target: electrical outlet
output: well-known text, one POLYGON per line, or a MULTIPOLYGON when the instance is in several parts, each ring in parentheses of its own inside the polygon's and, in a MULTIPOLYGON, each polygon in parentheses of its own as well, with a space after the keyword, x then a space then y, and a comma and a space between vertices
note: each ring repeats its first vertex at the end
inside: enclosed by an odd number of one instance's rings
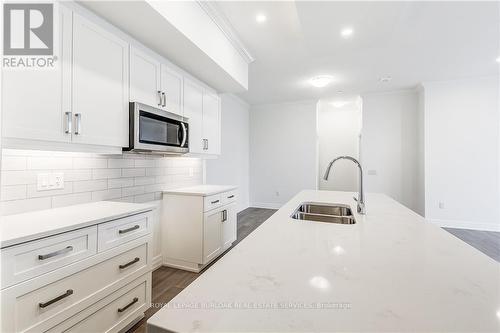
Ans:
POLYGON ((377 170, 368 170, 367 174, 370 175, 377 175, 377 170))
POLYGON ((43 191, 59 189, 63 189, 64 187, 64 173, 60 172, 56 172, 58 173, 41 173, 37 174, 37 191, 43 191))
POLYGON ((278 198, 280 196, 280 192, 278 191, 276 191, 275 194, 278 198))
POLYGON ((445 209, 445 205, 444 202, 440 202, 438 203, 439 209, 445 209))

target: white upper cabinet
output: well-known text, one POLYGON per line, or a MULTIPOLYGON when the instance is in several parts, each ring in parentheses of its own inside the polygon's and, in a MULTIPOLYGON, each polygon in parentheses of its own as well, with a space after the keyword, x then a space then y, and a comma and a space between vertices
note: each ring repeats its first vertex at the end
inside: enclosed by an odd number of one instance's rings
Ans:
POLYGON ((184 116, 188 118, 189 130, 189 147, 190 153, 204 153, 204 141, 202 137, 203 107, 203 88, 195 83, 187 79, 184 79, 184 116))
POLYGON ((203 95, 203 123, 202 134, 205 141, 205 152, 208 154, 220 154, 220 100, 218 95, 210 92, 205 92, 203 95))
POLYGON ((98 145, 118 148, 128 145, 128 63, 128 43, 117 37, 109 31, 57 2, 59 34, 55 51, 58 60, 54 69, 37 70, 33 69, 12 72, 4 71, 3 92, 3 137, 29 140, 26 144, 28 149, 36 146, 32 140, 98 145))
POLYGON ((143 103, 179 115, 183 115, 182 101, 183 85, 183 76, 171 68, 136 48, 132 47, 130 51, 130 101, 143 103))
POLYGON ((35 69, 13 70, 3 69, 2 96, 2 137, 21 139, 71 142, 71 132, 65 133, 66 121, 70 119, 71 103, 70 99, 71 89, 71 35, 62 32, 71 31, 72 21, 72 12, 63 6, 59 6, 58 15, 55 19, 55 24, 59 25, 59 35, 55 36, 54 55, 58 58, 53 69, 35 69))
POLYGON ((72 78, 73 96, 72 100, 74 121, 73 141, 80 143, 123 147, 128 144, 128 68, 129 60, 128 43, 119 38, 79 15, 75 13, 73 21, 73 73, 72 78))
POLYGON ((130 55, 130 102, 138 102, 156 107, 161 107, 163 101, 160 89, 161 66, 159 61, 135 48, 131 46, 130 55))
POLYGON ((183 76, 172 69, 162 64, 161 67, 161 89, 165 96, 165 110, 169 112, 177 114, 183 116, 182 100, 183 88, 183 76))
POLYGON ((188 118, 189 126, 189 137, 190 153, 199 154, 216 155, 220 154, 220 99, 218 95, 209 91, 200 85, 186 78, 184 80, 184 116, 188 118))

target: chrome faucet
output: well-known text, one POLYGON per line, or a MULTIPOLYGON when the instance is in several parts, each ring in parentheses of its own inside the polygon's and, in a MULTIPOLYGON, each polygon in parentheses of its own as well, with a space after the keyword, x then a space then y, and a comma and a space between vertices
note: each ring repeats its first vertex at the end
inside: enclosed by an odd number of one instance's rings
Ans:
POLYGON ((358 198, 354 198, 357 202, 357 212, 364 215, 366 213, 365 204, 364 194, 363 179, 363 174, 361 165, 358 160, 350 156, 341 156, 332 160, 329 164, 325 173, 324 178, 325 181, 328 180, 329 175, 332 165, 337 161, 342 159, 346 159, 351 161, 353 162, 358 166, 359 170, 359 189, 358 198))

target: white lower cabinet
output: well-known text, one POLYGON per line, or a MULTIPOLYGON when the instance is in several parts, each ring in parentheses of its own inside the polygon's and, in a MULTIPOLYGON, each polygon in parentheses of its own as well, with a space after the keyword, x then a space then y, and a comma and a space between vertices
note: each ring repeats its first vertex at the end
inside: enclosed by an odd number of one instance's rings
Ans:
MULTIPOLYGON (((48 330, 54 332, 68 331, 75 332, 116 332, 140 317, 149 306, 151 299, 151 230, 149 221, 152 215, 151 211, 68 232, 1 249, 2 259, 18 258, 28 274, 7 274, 7 284, 2 284, 1 332, 43 332, 48 330), (97 242, 102 239, 112 241, 110 246, 99 247, 97 242), (120 230, 125 230, 126 238, 121 238, 120 230), (117 237, 109 237, 111 231, 117 237)), ((11 261, 2 261, 2 272, 18 272, 5 265, 12 265, 11 261)))
POLYGON ((211 195, 195 194, 186 194, 164 193, 161 222, 162 242, 161 240, 163 265, 193 271, 198 272, 230 247, 236 239, 236 228, 237 218, 235 189, 231 188, 230 190, 211 195))

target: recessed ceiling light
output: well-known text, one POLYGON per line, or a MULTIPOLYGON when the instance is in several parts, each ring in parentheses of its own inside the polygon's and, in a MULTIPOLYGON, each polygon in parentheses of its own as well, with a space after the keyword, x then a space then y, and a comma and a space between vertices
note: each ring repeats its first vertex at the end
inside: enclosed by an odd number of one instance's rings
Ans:
POLYGON ((342 29, 340 33, 343 38, 349 38, 353 35, 354 31, 352 28, 346 28, 342 29))
POLYGON ((390 82, 392 79, 392 77, 388 76, 384 76, 386 77, 381 77, 379 80, 380 82, 385 83, 390 82))
POLYGON ((497 59, 496 57, 496 62, 500 63, 500 57, 498 57, 497 59))
POLYGON ((332 76, 328 75, 318 75, 320 76, 316 76, 310 79, 310 84, 314 86, 315 87, 321 88, 326 86, 332 82, 333 78, 332 76))
POLYGON ((341 90, 338 90, 337 92, 338 94, 342 94, 345 92, 341 90))
POLYGON ((266 21, 267 19, 266 15, 262 14, 258 14, 256 17, 256 21, 259 23, 262 23, 266 21))

